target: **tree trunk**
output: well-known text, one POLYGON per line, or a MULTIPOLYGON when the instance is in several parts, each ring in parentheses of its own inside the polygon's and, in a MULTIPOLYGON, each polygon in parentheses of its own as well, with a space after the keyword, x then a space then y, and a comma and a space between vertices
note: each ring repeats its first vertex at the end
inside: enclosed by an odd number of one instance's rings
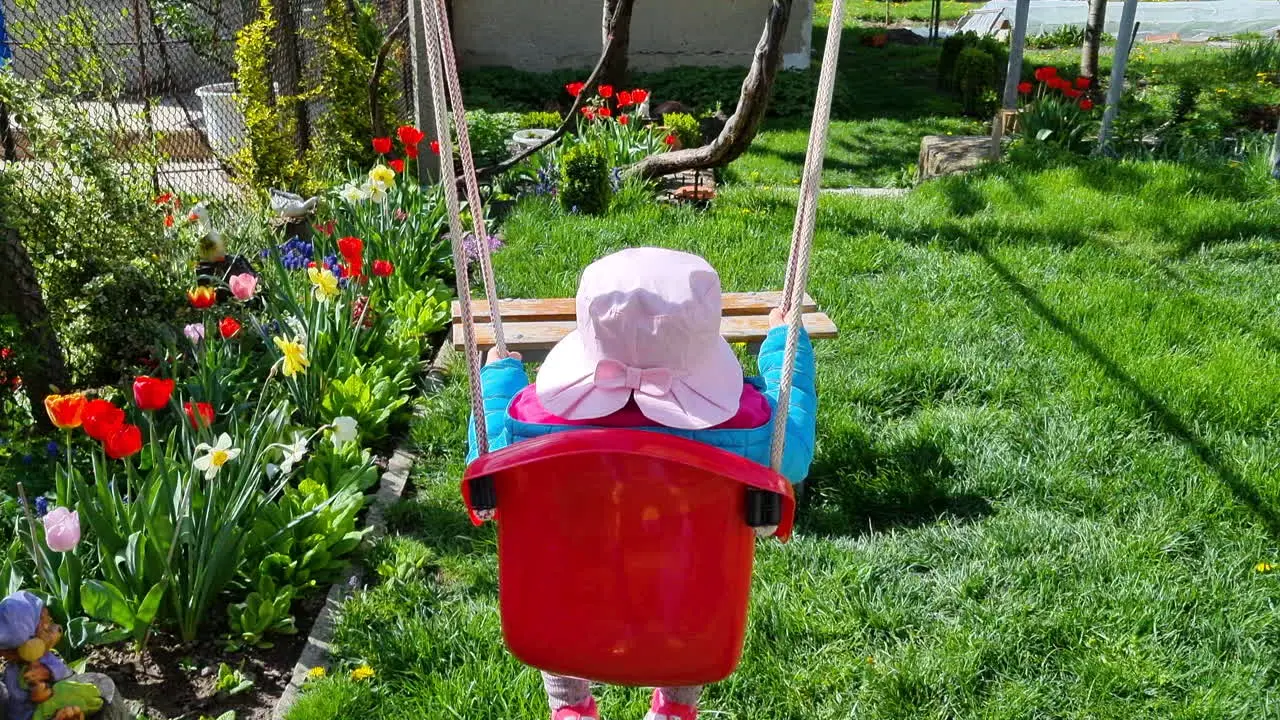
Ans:
POLYGON ((1274 179, 1280 180, 1280 125, 1278 125, 1275 139, 1273 147, 1272 160, 1272 169, 1271 174, 1274 179))
POLYGON ((15 314, 23 331, 24 351, 21 364, 24 389, 32 406, 32 412, 37 428, 43 430, 53 430, 52 426, 42 406, 52 387, 66 389, 66 369, 61 349, 48 314, 31 260, 16 231, 0 226, 0 272, 9 279, 0 285, 0 312, 15 314))
POLYGON ((1080 76, 1091 79, 1091 89, 1096 92, 1098 85, 1099 54, 1105 19, 1107 0, 1089 0, 1082 50, 1080 76))
POLYGON ((609 85, 624 86, 627 78, 631 19, 634 2, 624 2, 620 0, 604 0, 603 5, 602 40, 602 48, 610 47, 611 37, 616 50, 608 58, 603 68, 600 83, 609 85))
POLYGON ((648 157, 628 170, 630 174, 649 179, 690 170, 698 170, 724 166, 741 156, 752 143, 767 109, 773 84, 783 60, 782 45, 794 0, 772 0, 763 32, 754 54, 753 62, 743 82, 737 107, 717 137, 709 144, 696 148, 662 153, 648 157))

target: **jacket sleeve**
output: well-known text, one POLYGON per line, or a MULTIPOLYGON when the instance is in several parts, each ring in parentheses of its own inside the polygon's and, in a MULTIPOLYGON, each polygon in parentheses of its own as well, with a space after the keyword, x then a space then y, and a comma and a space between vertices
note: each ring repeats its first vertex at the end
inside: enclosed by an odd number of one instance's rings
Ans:
MULTIPOLYGON (((808 475, 815 451, 817 402, 815 358, 811 341, 806 331, 801 329, 790 396, 785 439, 782 474, 794 484, 802 483, 808 475)), ((766 385, 765 393, 773 407, 777 408, 785 355, 787 326, 771 329, 763 344, 757 361, 766 385)))
MULTIPOLYGON (((510 436, 507 412, 514 397, 530 383, 522 361, 510 357, 483 367, 480 378, 485 414, 485 423, 490 451, 501 449, 510 443, 510 436)), ((468 435, 468 464, 478 456, 474 414, 469 420, 468 435)))

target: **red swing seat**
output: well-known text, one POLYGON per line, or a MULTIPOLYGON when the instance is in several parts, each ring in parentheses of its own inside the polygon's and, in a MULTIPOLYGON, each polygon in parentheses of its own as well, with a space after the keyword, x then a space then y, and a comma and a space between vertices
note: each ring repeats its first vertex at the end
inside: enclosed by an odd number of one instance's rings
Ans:
POLYGON ((618 685, 681 686, 713 683, 730 676, 739 662, 745 637, 755 540, 752 525, 778 525, 776 536, 785 542, 792 531, 795 501, 791 484, 768 468, 718 448, 657 432, 612 429, 567 431, 521 442, 475 460, 466 472, 461 491, 476 523, 475 509, 497 509, 500 606, 504 638, 512 654, 527 665, 554 673, 618 685))

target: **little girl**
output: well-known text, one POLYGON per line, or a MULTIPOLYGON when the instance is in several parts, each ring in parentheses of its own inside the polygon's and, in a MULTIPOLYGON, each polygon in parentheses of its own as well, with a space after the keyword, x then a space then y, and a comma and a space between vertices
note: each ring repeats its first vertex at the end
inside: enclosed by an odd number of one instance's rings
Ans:
MULTIPOLYGON (((577 298, 577 329, 557 344, 539 370, 535 384, 531 386, 518 353, 502 360, 491 350, 481 377, 490 450, 551 433, 587 428, 637 428, 672 434, 709 444, 768 466, 770 460, 773 420, 784 359, 787 330, 780 310, 770 313, 771 327, 757 360, 764 378, 746 378, 733 350, 721 336, 721 285, 716 271, 701 257, 663 249, 637 248, 617 252, 590 265, 582 275, 577 298)), ((802 331, 791 393, 782 472, 793 483, 804 482, 814 453, 816 404, 814 359, 809 337, 802 331)), ((553 720, 599 720, 588 681, 543 673, 553 720)), ((695 720, 701 687, 657 688, 646 720, 695 720)), ((471 436, 472 458, 475 454, 474 423, 471 436)))

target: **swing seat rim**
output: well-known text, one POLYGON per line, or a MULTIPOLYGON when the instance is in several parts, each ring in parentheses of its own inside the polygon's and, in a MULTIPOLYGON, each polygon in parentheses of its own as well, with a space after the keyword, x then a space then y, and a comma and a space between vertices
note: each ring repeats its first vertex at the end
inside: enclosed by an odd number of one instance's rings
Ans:
MULTIPOLYGON (((622 428, 567 430, 519 442, 478 457, 466 469, 461 484, 461 494, 474 524, 483 524, 472 504, 470 481, 532 464, 586 455, 636 456, 673 462, 703 473, 729 479, 743 486, 774 493, 782 498, 782 517, 774 537, 786 544, 793 533, 796 498, 793 485, 784 477, 765 466, 723 449, 667 433, 650 430, 622 428)), ((499 500, 497 521, 501 516, 501 500, 499 500)), ((643 477, 634 482, 647 482, 643 477)))

